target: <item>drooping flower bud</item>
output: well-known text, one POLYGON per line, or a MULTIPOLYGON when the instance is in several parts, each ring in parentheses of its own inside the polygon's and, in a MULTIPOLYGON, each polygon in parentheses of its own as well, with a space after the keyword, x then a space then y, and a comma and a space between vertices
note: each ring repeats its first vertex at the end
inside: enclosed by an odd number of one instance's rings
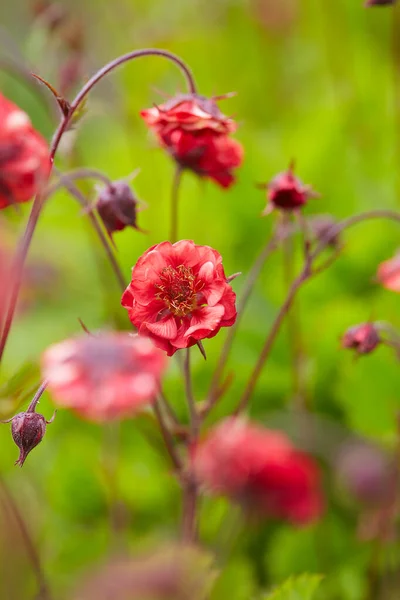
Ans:
POLYGON ((267 184, 261 184, 260 187, 268 189, 267 197, 268 201, 267 205, 262 214, 267 216, 275 208, 285 211, 292 211, 297 210, 306 204, 309 198, 318 196, 313 190, 311 186, 303 184, 303 182, 294 175, 294 164, 292 163, 287 171, 280 173, 276 176, 267 184))
POLYGON ((26 412, 19 413, 4 423, 11 422, 11 430, 13 439, 20 451, 19 457, 14 464, 22 467, 28 455, 42 440, 46 431, 46 424, 53 422, 55 414, 48 422, 42 414, 35 413, 35 407, 29 407, 26 412))
POLYGON ((325 243, 326 245, 336 249, 340 244, 340 238, 339 234, 335 232, 334 228, 337 223, 334 218, 329 215, 325 215, 317 215, 307 221, 309 225, 314 238, 316 239, 316 241, 325 243))
POLYGON ((138 201, 128 184, 124 181, 120 180, 111 183, 100 190, 99 196, 95 206, 109 234, 125 229, 128 226, 140 231, 137 225, 137 209, 138 201))
POLYGON ((354 349, 357 354, 370 354, 382 341, 377 328, 373 323, 361 323, 363 324, 356 325, 348 329, 343 336, 341 342, 343 348, 354 349))

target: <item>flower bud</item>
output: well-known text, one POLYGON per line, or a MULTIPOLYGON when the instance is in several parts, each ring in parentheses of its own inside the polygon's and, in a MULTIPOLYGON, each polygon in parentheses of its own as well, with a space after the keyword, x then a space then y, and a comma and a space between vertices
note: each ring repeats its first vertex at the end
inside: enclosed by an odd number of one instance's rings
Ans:
POLYGON ((366 7, 377 6, 394 5, 396 1, 397 0, 367 0, 365 4, 366 7))
POLYGON ((123 181, 115 181, 101 189, 96 205, 97 210, 109 234, 122 230, 129 226, 139 230, 136 222, 137 216, 137 207, 138 201, 128 184, 123 181))
POLYGON ((338 233, 335 233, 334 228, 337 223, 330 215, 323 215, 318 215, 308 220, 309 225, 314 238, 319 242, 322 242, 331 247, 335 249, 340 246, 340 237, 338 233))
POLYGON ((266 185, 261 183, 260 187, 267 188, 268 192, 267 195, 268 203, 262 214, 267 216, 274 208, 285 211, 289 211, 298 210, 307 203, 308 199, 318 195, 312 190, 311 186, 303 184, 303 182, 294 175, 294 164, 292 163, 287 171, 278 174, 266 185))
POLYGON ((22 412, 16 415, 7 422, 11 421, 11 430, 13 439, 20 450, 20 454, 18 460, 14 463, 22 467, 28 455, 42 440, 46 431, 46 425, 54 420, 54 416, 50 421, 46 421, 43 415, 28 410, 27 412, 22 412))
POLYGON ((343 348, 354 349, 357 354, 370 354, 382 341, 376 326, 372 323, 364 323, 362 324, 356 325, 348 329, 343 336, 341 342, 343 348))

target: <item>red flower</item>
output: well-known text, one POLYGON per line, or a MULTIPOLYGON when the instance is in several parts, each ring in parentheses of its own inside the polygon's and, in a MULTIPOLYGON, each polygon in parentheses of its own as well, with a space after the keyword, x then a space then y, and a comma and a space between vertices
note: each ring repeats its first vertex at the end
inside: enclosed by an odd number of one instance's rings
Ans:
POLYGON ((115 232, 120 231, 129 226, 139 230, 137 223, 137 206, 138 202, 129 185, 123 181, 114 181, 107 185, 101 189, 95 206, 110 236, 115 232))
POLYGON ((381 263, 378 268, 377 276, 377 280, 387 289, 400 293, 400 252, 392 258, 388 260, 381 263))
POLYGON ((0 209, 15 203, 25 202, 32 198, 46 179, 49 171, 50 165, 47 143, 33 128, 28 115, 0 94, 0 209))
POLYGON ((343 336, 341 341, 343 349, 344 348, 354 349, 359 354, 367 354, 372 352, 382 341, 378 332, 378 331, 373 323, 364 323, 352 327, 347 330, 343 336))
POLYGON ((141 115, 147 124, 156 134, 162 146, 166 148, 172 156, 181 167, 190 169, 202 177, 209 177, 225 188, 229 187, 235 180, 231 170, 241 165, 243 158, 243 150, 240 144, 228 136, 236 130, 236 123, 222 114, 219 110, 214 100, 193 94, 176 96, 165 104, 147 110, 141 111, 141 115))
POLYGON ((287 171, 281 173, 274 177, 272 181, 265 186, 260 186, 268 189, 267 199, 268 197, 268 203, 262 215, 267 215, 275 208, 287 211, 291 211, 299 209, 306 204, 309 198, 318 195, 312 190, 311 186, 303 184, 294 174, 294 165, 291 165, 287 171))
POLYGON ((155 348, 151 340, 134 335, 119 333, 105 333, 97 336, 87 335, 51 346, 43 355, 43 375, 49 382, 48 388, 59 405, 73 409, 84 418, 99 421, 130 416, 143 406, 152 402, 157 391, 160 378, 165 366, 165 359, 162 353, 155 348))
POLYGON ((322 500, 317 466, 310 457, 294 448, 283 433, 268 430, 239 418, 231 417, 215 427, 205 440, 193 451, 192 460, 195 477, 213 493, 227 496, 240 503, 247 509, 268 517, 285 519, 294 523, 307 523, 318 518, 322 511, 322 500))
POLYGON ((132 271, 132 280, 122 297, 122 304, 128 311, 130 319, 140 333, 151 337, 159 348, 165 349, 170 357, 179 349, 192 346, 202 339, 214 337, 222 327, 231 326, 236 321, 235 294, 226 279, 220 254, 210 247, 197 245, 192 241, 185 240, 174 243, 163 242, 147 250, 137 262, 132 271))

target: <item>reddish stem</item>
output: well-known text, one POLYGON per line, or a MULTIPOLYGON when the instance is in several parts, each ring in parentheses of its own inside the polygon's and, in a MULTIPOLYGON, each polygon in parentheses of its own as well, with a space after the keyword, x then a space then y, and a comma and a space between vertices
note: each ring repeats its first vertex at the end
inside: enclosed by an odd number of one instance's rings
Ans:
POLYGON ((336 224, 331 227, 312 253, 307 254, 305 265, 301 273, 294 281, 290 288, 287 296, 277 315, 270 331, 266 339, 260 355, 250 377, 242 396, 236 409, 235 414, 239 413, 246 409, 256 385, 265 363, 268 358, 280 328, 291 306, 300 287, 315 274, 322 272, 322 268, 328 268, 331 264, 330 260, 325 261, 324 265, 319 267, 316 271, 312 271, 312 265, 315 260, 329 244, 333 236, 337 236, 346 229, 356 224, 372 219, 379 218, 383 218, 400 222, 400 213, 393 211, 384 209, 371 211, 350 217, 336 224))
MULTIPOLYGON (((168 51, 156 49, 141 49, 121 56, 107 64, 101 69, 85 84, 71 104, 69 111, 62 119, 54 135, 50 148, 50 163, 52 169, 55 155, 62 137, 69 125, 76 111, 94 86, 105 76, 119 66, 133 59, 145 56, 158 56, 166 58, 175 63, 183 72, 191 94, 196 92, 196 87, 191 72, 181 59, 168 51)), ((12 324, 21 284, 24 265, 36 227, 46 196, 42 190, 36 195, 25 231, 17 250, 13 271, 14 275, 10 297, 10 301, 4 324, 0 341, 0 361, 1 361, 12 324)))

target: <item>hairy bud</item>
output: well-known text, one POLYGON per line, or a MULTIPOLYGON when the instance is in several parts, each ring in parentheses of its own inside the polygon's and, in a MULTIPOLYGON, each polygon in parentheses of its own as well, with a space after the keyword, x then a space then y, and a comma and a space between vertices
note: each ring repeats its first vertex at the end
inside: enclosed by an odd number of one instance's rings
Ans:
POLYGON ((106 186, 100 191, 98 199, 96 203, 96 208, 109 234, 122 230, 129 226, 135 229, 140 230, 137 225, 137 207, 138 201, 127 183, 123 181, 115 181, 106 186))
POLYGON ((348 329, 343 336, 341 342, 343 348, 350 349, 354 349, 357 354, 370 354, 382 341, 376 326, 372 323, 364 323, 362 324, 356 325, 348 329))
MULTIPOLYGON (((38 397, 36 395, 26 412, 19 413, 7 421, 1 421, 5 423, 11 422, 11 431, 13 439, 20 451, 19 456, 15 464, 22 467, 28 455, 42 440, 46 431, 46 425, 53 422, 55 415, 48 421, 40 414, 35 412, 38 397)), ((43 388, 39 390, 39 394, 43 393, 43 388)))

